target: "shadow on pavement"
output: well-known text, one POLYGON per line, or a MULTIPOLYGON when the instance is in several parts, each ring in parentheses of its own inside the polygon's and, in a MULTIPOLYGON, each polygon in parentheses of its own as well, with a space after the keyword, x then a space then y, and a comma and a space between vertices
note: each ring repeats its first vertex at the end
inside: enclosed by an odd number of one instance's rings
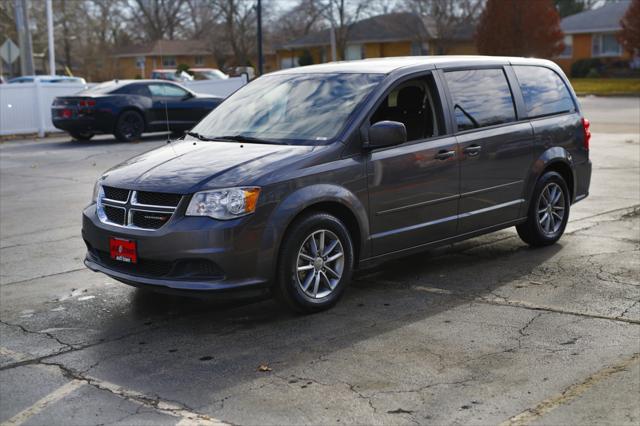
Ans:
MULTIPOLYGON (((254 303, 235 302, 231 304, 151 293, 144 291, 131 291, 131 298, 121 297, 114 313, 100 321, 100 335, 106 340, 123 330, 134 329, 143 323, 149 327, 146 333, 127 338, 112 340, 87 351, 82 356, 81 364, 94 366, 88 374, 145 392, 157 394, 198 408, 209 403, 212 394, 257 378, 256 366, 267 362, 275 371, 316 362, 346 349, 351 349, 394 330, 408 326, 488 295, 503 284, 522 277, 562 249, 561 244, 533 251, 508 236, 488 246, 478 245, 476 240, 457 246, 447 247, 389 262, 357 275, 340 303, 332 310, 308 316, 291 314, 271 300, 254 303), (149 376, 149 367, 163 366, 149 376), (424 288, 441 290, 442 294, 434 294, 424 288)), ((398 341, 399 345, 416 343, 398 341)))

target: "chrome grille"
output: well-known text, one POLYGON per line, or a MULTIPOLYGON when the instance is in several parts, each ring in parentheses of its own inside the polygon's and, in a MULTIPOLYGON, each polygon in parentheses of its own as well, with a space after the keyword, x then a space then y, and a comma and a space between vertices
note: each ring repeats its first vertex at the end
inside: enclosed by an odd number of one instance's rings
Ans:
POLYGON ((99 192, 97 203, 97 213, 101 222, 126 228, 154 230, 160 228, 170 220, 182 198, 180 194, 139 191, 103 186, 99 192))

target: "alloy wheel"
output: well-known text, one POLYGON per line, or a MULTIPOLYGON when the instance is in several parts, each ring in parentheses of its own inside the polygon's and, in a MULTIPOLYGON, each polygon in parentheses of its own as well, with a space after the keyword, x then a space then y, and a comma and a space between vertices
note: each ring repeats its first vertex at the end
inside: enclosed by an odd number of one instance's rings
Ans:
POLYGON ((129 113, 124 116, 121 123, 120 128, 122 133, 125 137, 130 138, 138 136, 142 131, 143 124, 140 118, 137 114, 133 113, 129 113))
POLYGON ((324 229, 312 232, 304 241, 298 252, 296 267, 296 278, 298 286, 309 297, 315 299, 321 299, 331 294, 335 289, 340 281, 344 268, 344 249, 338 237, 331 231, 324 229))
POLYGON ((561 187, 556 183, 553 182, 546 185, 539 197, 537 210, 538 216, 538 222, 543 233, 547 236, 553 236, 560 230, 565 216, 565 197, 561 187))

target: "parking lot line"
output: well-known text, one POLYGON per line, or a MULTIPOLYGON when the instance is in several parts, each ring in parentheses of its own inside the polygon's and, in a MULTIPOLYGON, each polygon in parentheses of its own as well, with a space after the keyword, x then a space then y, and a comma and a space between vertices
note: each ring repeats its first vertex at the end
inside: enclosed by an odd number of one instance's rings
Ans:
MULTIPOLYGON (((21 424, 50 405, 56 402, 83 385, 88 385, 101 390, 109 392, 119 397, 153 409, 160 412, 180 419, 176 426, 227 426, 228 424, 212 417, 190 411, 177 404, 150 397, 142 393, 128 389, 116 384, 90 376, 73 374, 75 378, 70 382, 62 386, 5 422, 1 423, 0 426, 16 426, 21 424)), ((0 355, 12 358, 17 362, 31 358, 28 354, 21 353, 0 347, 0 355)), ((43 368, 59 367, 66 375, 72 374, 60 364, 50 363, 39 363, 32 366, 43 368)))
POLYGON ((82 386, 83 386, 87 383, 83 381, 74 379, 42 398, 32 405, 1 424, 1 426, 17 426, 22 424, 28 420, 28 419, 42 411, 50 405, 60 400, 82 386))
POLYGON ((553 397, 544 400, 533 408, 528 409, 517 415, 512 417, 498 426, 522 426, 527 425, 543 416, 553 410, 563 405, 568 403, 581 395, 598 383, 617 373, 625 370, 635 363, 640 362, 640 353, 635 353, 632 356, 617 364, 598 371, 579 383, 571 385, 559 394, 553 397))

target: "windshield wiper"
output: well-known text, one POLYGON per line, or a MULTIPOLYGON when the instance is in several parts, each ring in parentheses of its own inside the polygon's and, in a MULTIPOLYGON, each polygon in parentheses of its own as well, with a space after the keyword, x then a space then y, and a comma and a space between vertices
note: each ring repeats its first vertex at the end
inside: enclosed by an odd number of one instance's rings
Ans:
POLYGON ((212 138, 199 134, 201 133, 193 132, 186 132, 186 135, 196 138, 202 141, 215 141, 216 139, 217 138, 212 138))
POLYGON ((280 143, 272 140, 243 135, 227 135, 223 136, 215 137, 216 140, 223 140, 241 142, 251 143, 272 144, 277 144, 280 143))

